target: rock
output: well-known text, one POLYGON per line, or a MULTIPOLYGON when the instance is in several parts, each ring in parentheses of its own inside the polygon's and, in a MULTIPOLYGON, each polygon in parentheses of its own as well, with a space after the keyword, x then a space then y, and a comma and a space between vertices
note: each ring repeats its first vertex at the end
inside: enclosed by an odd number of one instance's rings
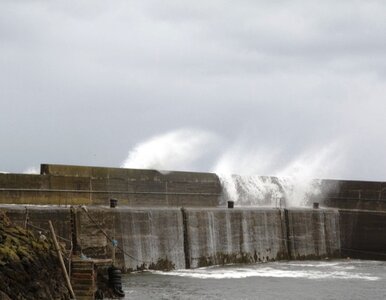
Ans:
POLYGON ((70 299, 69 293, 66 287, 64 279, 59 266, 59 262, 53 247, 50 243, 48 239, 42 240, 36 235, 19 227, 13 225, 6 216, 4 212, 0 211, 0 300, 17 299, 70 299))

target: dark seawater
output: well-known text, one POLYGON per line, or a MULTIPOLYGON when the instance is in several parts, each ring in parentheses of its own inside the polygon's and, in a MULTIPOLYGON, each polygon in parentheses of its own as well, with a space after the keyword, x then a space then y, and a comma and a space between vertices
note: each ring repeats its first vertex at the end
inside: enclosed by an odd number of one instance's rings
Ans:
POLYGON ((274 262, 249 265, 238 265, 202 268, 191 270, 180 270, 169 272, 143 272, 123 276, 123 288, 126 295, 125 299, 386 299, 386 262, 355 260, 333 260, 331 261, 304 261, 274 262))

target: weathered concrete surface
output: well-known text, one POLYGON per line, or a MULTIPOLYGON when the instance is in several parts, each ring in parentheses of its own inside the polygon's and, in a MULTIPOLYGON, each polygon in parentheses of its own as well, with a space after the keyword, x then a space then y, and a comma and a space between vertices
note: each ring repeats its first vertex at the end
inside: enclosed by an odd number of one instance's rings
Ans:
MULTIPOLYGON (((25 204, 74 205, 107 205, 110 198, 117 198, 121 204, 136 207, 216 207, 223 205, 222 189, 218 175, 211 173, 181 172, 170 172, 162 173, 155 170, 149 170, 114 168, 43 164, 41 164, 41 175, 19 174, 0 174, 0 203, 25 204)), ((325 207, 348 209, 381 210, 386 211, 386 182, 351 181, 347 180, 316 180, 320 185, 321 193, 309 199, 309 203, 318 202, 325 207)), ((281 188, 277 178, 261 176, 261 180, 268 179, 281 188)), ((265 204, 272 203, 272 195, 267 194, 268 199, 263 199, 261 203, 265 204)), ((256 203, 251 199, 244 200, 245 203, 251 202, 256 203)))
POLYGON ((66 205, 91 204, 92 200, 90 196, 90 181, 88 178, 74 177, 58 177, 47 175, 17 174, 0 174, 0 203, 7 204, 20 204, 43 205, 66 205))
POLYGON ((285 211, 288 232, 289 244, 289 254, 292 259, 309 259, 332 258, 340 257, 340 238, 339 215, 338 210, 324 209, 293 209, 285 211))
POLYGON ((42 165, 42 175, 10 174, 0 174, 0 203, 25 204, 40 204, 75 205, 79 204, 94 205, 107 205, 110 198, 117 198, 122 205, 142 207, 153 207, 162 206, 181 207, 188 206, 211 207, 218 206, 221 193, 221 186, 217 175, 211 173, 175 172, 161 173, 155 170, 148 170, 113 168, 91 167, 56 165, 42 165))
MULTIPOLYGON (((80 204, 91 205, 107 205, 110 198, 117 198, 122 205, 141 207, 156 207, 160 206, 179 207, 217 207, 221 205, 222 188, 218 176, 212 173, 178 172, 170 172, 162 173, 155 170, 149 170, 114 168, 43 164, 41 164, 41 175, 19 174, 0 174, 0 203, 25 204, 76 205, 80 204)), ((311 198, 309 202, 320 202, 322 206, 343 209, 386 210, 386 182, 351 181, 347 180, 320 180, 321 193, 311 198)), ((279 184, 277 178, 270 177, 273 183, 279 184)))
MULTIPOLYGON (((253 209, 187 208, 183 209, 161 208, 129 208, 125 207, 109 208, 97 206, 88 206, 87 213, 81 208, 77 207, 75 220, 78 225, 78 229, 75 235, 77 242, 85 255, 95 258, 112 258, 112 244, 110 239, 117 239, 119 248, 116 252, 117 264, 128 270, 151 269, 189 268, 218 264, 252 262, 285 259, 314 259, 339 257, 341 250, 343 257, 378 259, 386 259, 386 239, 384 233, 386 229, 386 212, 326 209, 253 209)), ((29 224, 47 229, 48 220, 52 220, 56 231, 59 235, 68 239, 72 238, 70 221, 71 217, 70 208, 46 206, 27 206, 11 205, 1 205, 0 209, 5 209, 9 217, 19 225, 24 226, 27 215, 29 224)))
POLYGON ((90 184, 89 189, 95 192, 91 194, 93 204, 105 204, 107 198, 118 198, 123 205, 152 207, 157 206, 175 206, 179 207, 186 206, 218 206, 221 191, 221 187, 218 176, 212 173, 182 172, 168 172, 164 173, 154 170, 131 169, 115 168, 93 167, 43 164, 41 167, 41 173, 55 176, 84 177, 90 178, 90 184))
POLYGON ((321 194, 313 199, 318 202, 321 202, 322 206, 346 209, 356 209, 367 210, 386 211, 386 182, 355 181, 345 180, 321 180, 321 194))
POLYGON ((12 221, 15 224, 21 227, 25 227, 27 219, 29 225, 27 229, 36 233, 41 230, 47 235, 49 231, 48 221, 51 220, 55 229, 57 235, 66 239, 68 241, 60 240, 60 242, 65 242, 69 247, 71 238, 70 212, 70 208, 51 206, 39 206, 29 205, 25 206, 19 205, 0 205, 0 210, 5 211, 7 215, 12 221))
POLYGON ((185 262, 183 238, 183 231, 182 214, 179 209, 135 209, 125 208, 105 209, 98 207, 89 207, 87 212, 78 209, 77 216, 78 221, 81 225, 78 234, 79 241, 81 245, 83 253, 91 257, 98 257, 103 258, 112 256, 112 244, 108 237, 115 238, 118 242, 118 247, 116 252, 117 264, 128 270, 153 269, 178 269, 185 268, 185 262), (108 235, 106 236, 103 231, 108 235))
POLYGON ((365 211, 353 210, 340 210, 340 222, 341 240, 342 256, 345 257, 371 259, 386 260, 386 212, 365 211))
POLYGON ((186 230, 186 247, 187 265, 193 268, 211 265, 231 263, 246 263, 273 260, 288 258, 286 242, 286 236, 285 229, 281 221, 281 214, 279 210, 273 209, 185 209, 184 215, 186 230))

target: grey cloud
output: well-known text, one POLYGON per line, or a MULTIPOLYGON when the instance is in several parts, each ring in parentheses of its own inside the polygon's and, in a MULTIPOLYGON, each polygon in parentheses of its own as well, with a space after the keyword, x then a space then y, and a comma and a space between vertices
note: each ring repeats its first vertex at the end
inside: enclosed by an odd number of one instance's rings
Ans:
MULTIPOLYGON (((386 55, 386 4, 382 1, 290 1, 193 1, 116 1, 112 3, 83 0, 75 3, 36 1, 1 1, 0 6, 0 126, 1 149, 0 169, 20 172, 41 162, 90 164, 119 166, 133 146, 149 137, 179 128, 191 127, 214 132, 223 138, 224 150, 240 140, 248 148, 280 149, 279 162, 284 164, 303 152, 320 147, 336 140, 344 143, 348 167, 335 176, 350 178, 385 179, 384 136, 386 103, 383 99, 386 91, 384 79, 386 55)), ((209 170, 209 158, 202 158, 195 169, 209 170)))

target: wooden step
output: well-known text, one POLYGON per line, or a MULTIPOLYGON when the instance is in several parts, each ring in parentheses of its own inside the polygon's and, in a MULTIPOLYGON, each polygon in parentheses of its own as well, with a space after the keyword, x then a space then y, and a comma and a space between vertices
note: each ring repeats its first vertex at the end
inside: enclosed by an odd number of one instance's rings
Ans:
POLYGON ((77 295, 76 300, 94 300, 94 296, 90 296, 86 295, 88 296, 78 296, 77 295))
POLYGON ((96 281, 94 269, 94 262, 85 260, 73 260, 72 262, 71 277, 71 281, 75 295, 76 295, 77 300, 88 299, 94 299, 96 288, 96 281))
POLYGON ((94 271, 88 270, 90 271, 80 270, 72 270, 71 274, 71 278, 75 280, 94 280, 95 276, 95 275, 94 271))
POLYGON ((90 285, 90 286, 95 284, 95 279, 93 278, 72 278, 71 281, 72 282, 75 284, 90 285))
POLYGON ((71 268, 72 267, 74 269, 84 270, 88 270, 93 269, 94 266, 92 265, 84 264, 78 265, 80 264, 72 264, 71 268))
POLYGON ((85 282, 72 281, 71 283, 73 287, 73 289, 93 289, 97 286, 93 283, 83 283, 85 282))
POLYGON ((95 292, 93 291, 85 291, 77 290, 79 291, 74 291, 75 294, 78 300, 78 296, 89 296, 93 297, 95 292))

